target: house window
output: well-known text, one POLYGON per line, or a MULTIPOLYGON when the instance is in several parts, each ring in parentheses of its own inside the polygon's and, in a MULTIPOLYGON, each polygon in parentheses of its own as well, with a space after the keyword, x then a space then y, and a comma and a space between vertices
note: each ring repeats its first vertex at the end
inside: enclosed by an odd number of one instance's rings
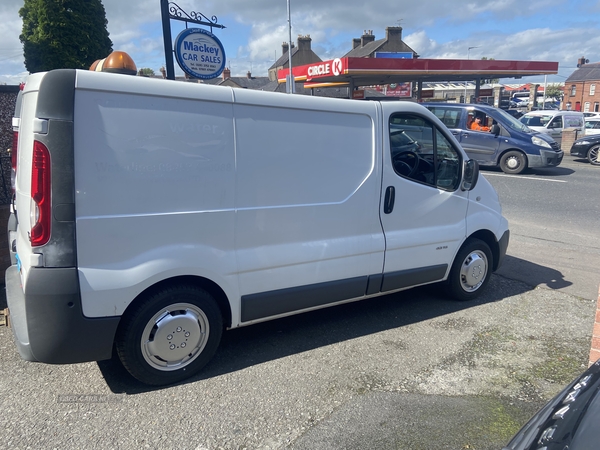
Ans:
POLYGON ((585 102, 584 107, 584 111, 582 112, 589 112, 590 104, 590 102, 585 102))
POLYGON ((595 95, 595 84, 591 84, 590 87, 589 95, 591 96, 595 95))
POLYGON ((570 96, 575 96, 576 94, 576 85, 572 85, 571 88, 570 96))
POLYGON ((595 102, 594 105, 594 112, 600 112, 600 102, 595 102))

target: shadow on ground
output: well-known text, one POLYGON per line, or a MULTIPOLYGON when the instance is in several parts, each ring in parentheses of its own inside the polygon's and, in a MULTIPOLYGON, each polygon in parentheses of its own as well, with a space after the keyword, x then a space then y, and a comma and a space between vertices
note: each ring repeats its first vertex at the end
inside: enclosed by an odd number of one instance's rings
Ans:
POLYGON ((508 255, 507 255, 497 274, 509 279, 521 281, 532 287, 543 286, 555 290, 571 286, 573 283, 565 279, 561 271, 549 267, 540 265, 532 262, 508 255))
MULTIPOLYGON (((297 315, 237 329, 226 331, 216 355, 205 369, 198 375, 181 383, 184 384, 245 369, 252 366, 340 342, 408 325, 518 295, 533 289, 532 285, 516 282, 509 282, 493 275, 486 292, 473 302, 457 302, 446 298, 441 285, 432 285, 297 315)), ((98 362, 99 367, 110 389, 116 393, 134 394, 159 389, 146 386, 133 379, 119 362, 117 357, 110 360, 98 362)), ((527 270, 536 265, 516 258, 507 257, 506 265, 515 266, 515 270, 527 270)), ((552 269, 537 266, 536 273, 548 283, 559 275, 552 269)))

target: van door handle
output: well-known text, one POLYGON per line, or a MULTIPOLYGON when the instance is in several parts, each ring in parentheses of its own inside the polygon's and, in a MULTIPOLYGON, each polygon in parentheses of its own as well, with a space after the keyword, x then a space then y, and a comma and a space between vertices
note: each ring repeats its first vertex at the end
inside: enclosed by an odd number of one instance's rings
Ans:
POLYGON ((386 192, 384 200, 384 213, 386 214, 390 214, 393 210, 395 199, 395 189, 393 186, 389 186, 386 190, 386 192))

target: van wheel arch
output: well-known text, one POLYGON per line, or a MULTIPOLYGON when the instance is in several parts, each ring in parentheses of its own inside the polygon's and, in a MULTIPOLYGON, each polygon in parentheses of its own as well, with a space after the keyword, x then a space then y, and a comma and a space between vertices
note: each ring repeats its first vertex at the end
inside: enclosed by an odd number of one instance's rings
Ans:
POLYGON ((172 286, 183 285, 190 285, 195 286, 205 291, 214 298, 220 310, 223 321, 223 325, 227 328, 231 326, 232 322, 232 314, 229 301, 225 293, 219 285, 208 279, 203 277, 189 276, 179 276, 162 280, 154 285, 150 286, 140 293, 129 305, 124 312, 123 317, 130 309, 135 308, 138 304, 143 302, 154 293, 172 286))
POLYGON ((500 247, 499 243, 496 239, 495 235, 489 230, 478 230, 470 236, 465 242, 465 243, 471 239, 478 239, 483 241, 487 244, 490 249, 492 253, 492 262, 491 266, 493 271, 496 271, 498 268, 500 257, 500 247))

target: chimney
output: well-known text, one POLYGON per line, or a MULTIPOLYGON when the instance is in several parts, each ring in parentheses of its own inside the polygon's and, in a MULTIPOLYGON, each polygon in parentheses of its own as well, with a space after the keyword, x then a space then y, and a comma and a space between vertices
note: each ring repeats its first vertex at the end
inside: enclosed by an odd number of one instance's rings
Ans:
POLYGON ((363 35, 361 37, 361 47, 363 47, 369 43, 374 41, 375 37, 372 30, 365 30, 363 35))
POLYGON ((250 79, 252 78, 251 73, 251 71, 248 71, 247 74, 247 78, 250 79))
POLYGON ((310 51, 311 49, 311 39, 310 35, 303 36, 299 35, 297 40, 298 42, 298 47, 299 51, 310 51))
POLYGON ((361 39, 359 38, 353 38, 352 43, 352 49, 354 49, 361 46, 361 39))
POLYGON ((283 42, 282 45, 282 55, 285 55, 288 51, 289 50, 289 46, 287 42, 283 42))
POLYGON ((402 27, 387 27, 386 30, 386 40, 389 42, 396 42, 400 43, 402 40, 402 27))
POLYGON ((577 67, 581 67, 585 65, 589 61, 584 58, 586 57, 582 57, 580 58, 579 58, 577 63, 577 67))
POLYGON ((231 75, 230 69, 229 68, 225 68, 222 74, 223 80, 229 79, 231 75))

